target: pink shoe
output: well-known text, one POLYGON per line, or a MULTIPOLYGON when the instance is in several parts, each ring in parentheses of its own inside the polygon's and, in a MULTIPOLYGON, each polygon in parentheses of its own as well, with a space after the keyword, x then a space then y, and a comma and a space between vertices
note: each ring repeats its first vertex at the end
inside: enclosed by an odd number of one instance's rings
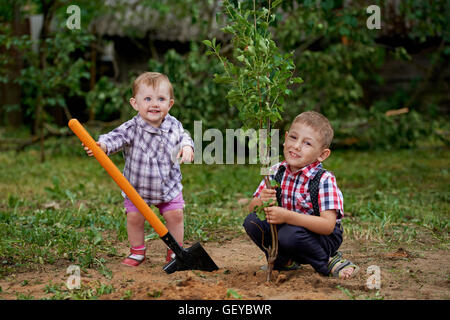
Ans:
POLYGON ((177 256, 175 254, 171 249, 167 249, 166 262, 167 263, 168 263, 177 256))
MULTIPOLYGON (((166 263, 168 263, 173 259, 176 257, 175 253, 169 248, 167 248, 166 263)), ((183 247, 182 243, 179 243, 180 247, 183 247)))
POLYGON ((122 264, 135 267, 139 265, 143 262, 145 261, 145 254, 146 250, 145 249, 139 250, 135 250, 137 249, 130 248, 130 255, 122 261, 122 264), (136 255, 140 255, 144 257, 141 259, 137 257, 136 256, 136 255))

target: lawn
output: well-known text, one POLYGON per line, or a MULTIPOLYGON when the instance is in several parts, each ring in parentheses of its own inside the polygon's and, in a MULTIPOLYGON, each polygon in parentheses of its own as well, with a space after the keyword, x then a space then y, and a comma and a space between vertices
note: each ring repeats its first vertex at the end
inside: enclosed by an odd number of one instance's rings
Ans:
MULTIPOLYGON (((105 265, 105 257, 118 256, 118 247, 127 247, 125 217, 120 190, 95 160, 84 155, 75 138, 70 138, 61 146, 49 148, 46 163, 39 163, 38 151, 33 148, 21 153, 5 152, 0 153, 0 278, 17 272, 37 269, 41 266, 55 264, 62 259, 86 268, 94 268, 108 278, 111 272, 105 265)), ((406 247, 448 249, 448 236, 450 188, 450 153, 448 148, 435 148, 428 147, 411 150, 381 151, 336 151, 323 165, 334 173, 344 195, 346 216, 344 220, 345 238, 352 240, 364 240, 387 248, 406 247)), ((189 165, 182 166, 185 201, 185 237, 187 241, 221 242, 233 239, 243 234, 242 222, 247 214, 243 199, 250 198, 260 180, 259 167, 251 165, 189 165)), ((123 157, 119 154, 111 157, 119 168, 123 167, 123 157)), ((147 240, 159 238, 148 225, 146 235, 147 240)))

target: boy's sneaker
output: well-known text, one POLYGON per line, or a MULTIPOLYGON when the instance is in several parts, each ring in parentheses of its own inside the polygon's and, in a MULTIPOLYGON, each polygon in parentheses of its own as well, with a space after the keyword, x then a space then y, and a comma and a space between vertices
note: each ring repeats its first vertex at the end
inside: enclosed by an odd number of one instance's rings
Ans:
POLYGON ((294 261, 290 264, 286 265, 279 270, 282 271, 288 271, 297 270, 301 268, 301 265, 294 261))
MULTIPOLYGON (((288 271, 299 270, 301 267, 301 265, 294 261, 290 261, 290 264, 289 262, 284 266, 281 268, 277 268, 273 270, 284 271, 288 271)), ((268 267, 267 265, 264 265, 260 267, 261 270, 266 271, 268 267)))
POLYGON ((337 258, 342 258, 343 254, 341 251, 336 251, 335 255, 330 258, 331 260, 337 258))

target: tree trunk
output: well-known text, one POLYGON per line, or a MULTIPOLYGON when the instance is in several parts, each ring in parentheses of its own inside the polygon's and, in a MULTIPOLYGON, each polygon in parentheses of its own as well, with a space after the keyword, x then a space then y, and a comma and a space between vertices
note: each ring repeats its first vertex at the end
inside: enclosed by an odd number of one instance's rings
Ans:
MULTIPOLYGON (((93 24, 93 28, 92 32, 95 37, 91 44, 91 55, 90 76, 90 90, 93 90, 96 84, 96 69, 97 67, 96 63, 97 57, 97 38, 95 24, 93 24)), ((89 121, 93 121, 95 119, 95 115, 94 111, 91 107, 89 110, 89 121)))
MULTIPOLYGON (((42 4, 43 20, 43 24, 42 31, 40 36, 39 57, 39 62, 42 76, 45 74, 45 70, 47 66, 47 49, 46 40, 50 34, 50 26, 56 6, 56 1, 43 1, 42 4)), ((44 127, 45 103, 45 99, 46 93, 43 87, 37 89, 39 93, 36 104, 35 125, 35 132, 39 135, 40 139, 40 159, 42 163, 45 162, 45 155, 44 144, 45 136, 44 127)))
MULTIPOLYGON (((271 244, 268 249, 268 256, 267 281, 270 282, 272 277, 272 273, 274 266, 274 264, 278 254, 278 232, 275 224, 270 224, 271 238, 271 244)), ((270 183, 268 176, 265 176, 264 179, 266 183, 267 188, 273 189, 270 183)))
MULTIPOLYGON (((14 82, 15 80, 20 73, 22 66, 22 57, 21 52, 14 47, 11 47, 11 49, 7 50, 7 54, 12 58, 12 63, 8 66, 9 72, 8 77, 10 82, 0 85, 1 97, 0 104, 3 108, 0 111, 0 121, 6 120, 6 124, 15 127, 20 127, 23 123, 23 118, 22 111, 20 107, 21 99, 21 94, 20 85, 14 82), (15 106, 13 110, 8 110, 3 106, 15 106)), ((27 33, 27 24, 22 19, 20 12, 20 4, 16 0, 13 4, 13 11, 12 34, 15 37, 19 37, 27 33)))

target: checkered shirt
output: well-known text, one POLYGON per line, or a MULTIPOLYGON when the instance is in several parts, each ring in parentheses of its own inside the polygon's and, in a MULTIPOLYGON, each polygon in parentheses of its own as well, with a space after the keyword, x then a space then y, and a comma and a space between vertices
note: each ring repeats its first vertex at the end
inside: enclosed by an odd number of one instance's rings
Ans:
MULTIPOLYGON (((183 128, 181 123, 174 117, 168 114, 164 119, 159 128, 156 128, 147 123, 138 115, 129 120, 107 134, 101 135, 98 140, 106 145, 107 149, 107 154, 110 155, 122 150, 125 160, 125 164, 123 174, 129 181, 144 200, 150 204, 158 204, 170 201, 178 195, 182 190, 180 166, 177 161, 173 162, 180 148, 187 145, 193 148, 194 144, 188 133, 183 128)), ((123 191, 122 196, 126 197, 123 191)))
MULTIPOLYGON (((291 172, 286 161, 284 161, 271 167, 269 178, 273 181, 279 166, 285 166, 286 168, 281 181, 282 197, 282 208, 300 213, 312 215, 314 214, 313 206, 310 198, 310 194, 308 190, 308 183, 322 167, 321 163, 317 161, 295 172, 291 172)), ((343 204, 343 197, 342 193, 338 187, 334 176, 330 171, 325 171, 320 179, 318 200, 320 212, 327 210, 336 210, 337 214, 337 221, 340 221, 344 215, 343 204)), ((259 197, 262 190, 266 187, 263 179, 253 195, 255 197, 259 197)))

